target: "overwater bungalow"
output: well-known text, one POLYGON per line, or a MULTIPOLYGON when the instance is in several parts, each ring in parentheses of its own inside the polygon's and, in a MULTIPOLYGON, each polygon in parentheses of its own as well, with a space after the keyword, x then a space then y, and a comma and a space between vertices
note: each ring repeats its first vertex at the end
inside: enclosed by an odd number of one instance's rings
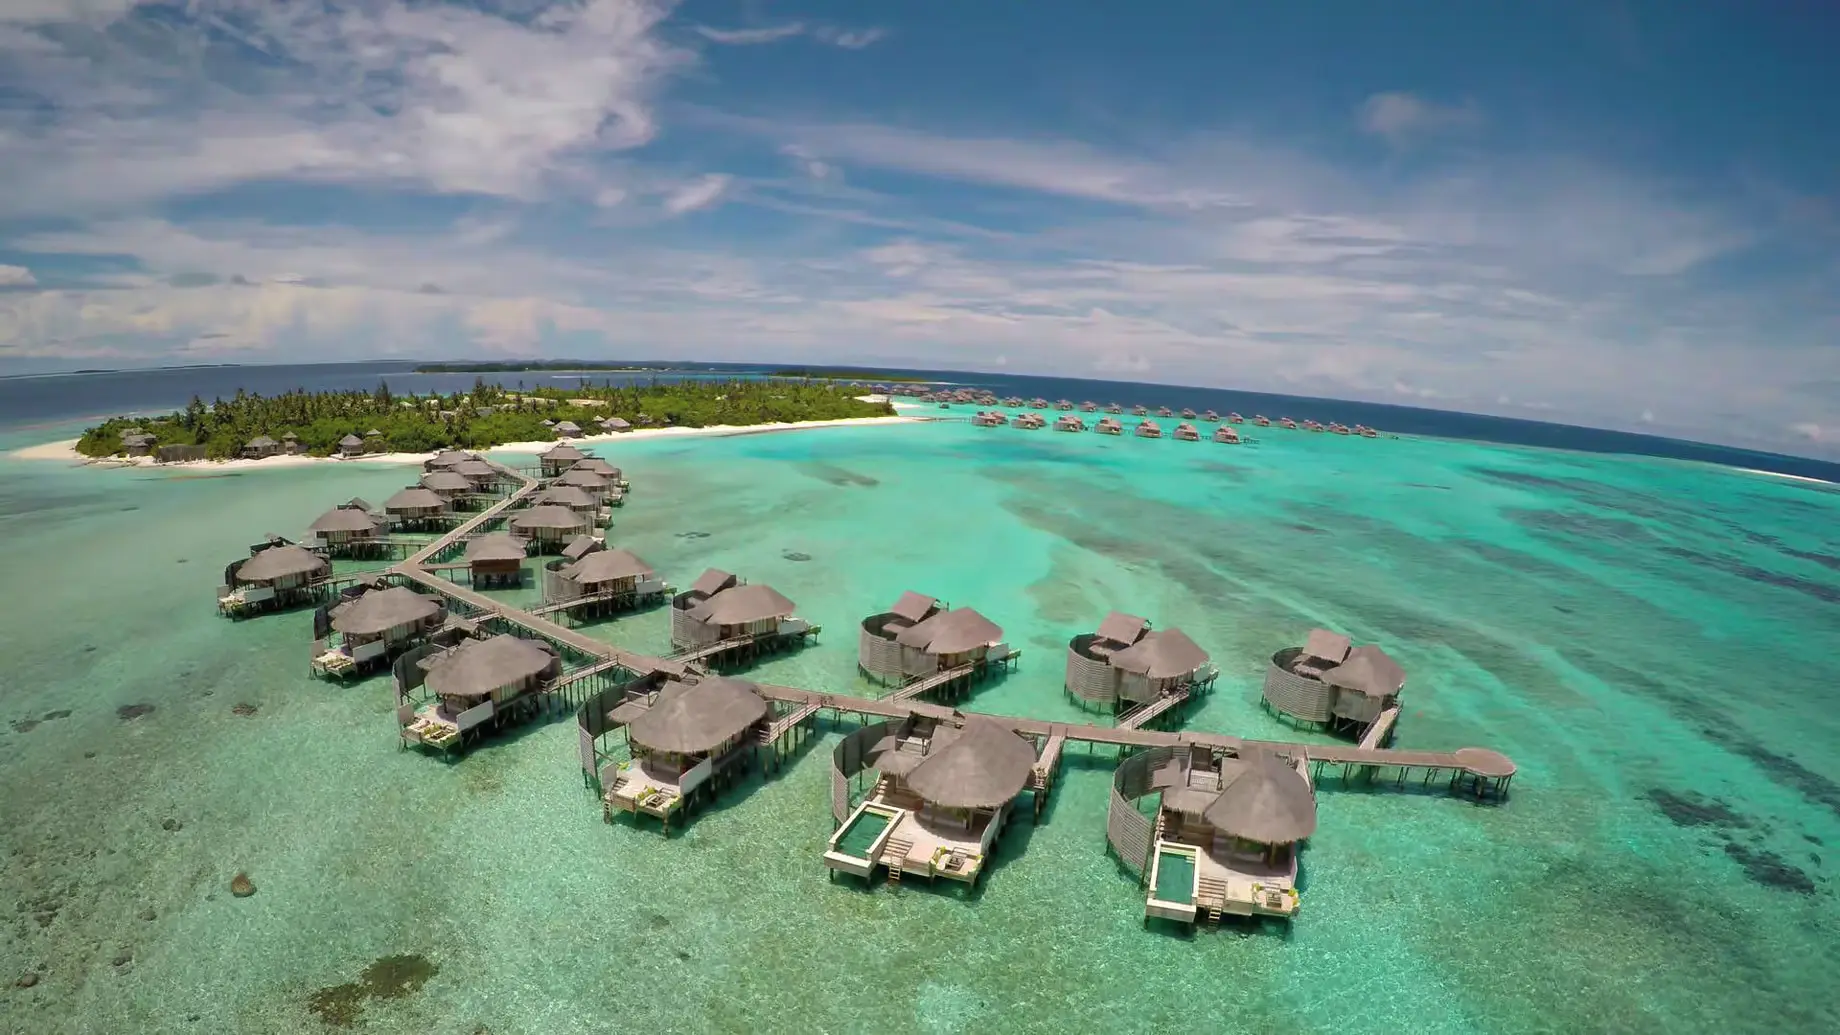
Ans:
POLYGON ((318 674, 341 678, 362 673, 427 640, 448 618, 444 600, 421 595, 405 587, 386 587, 380 584, 351 591, 338 603, 316 614, 312 669, 318 674))
POLYGON ((631 758, 602 774, 604 817, 610 822, 615 811, 657 817, 667 835, 674 817, 700 802, 713 800, 716 791, 752 767, 762 735, 771 722, 773 709, 753 683, 719 676, 705 676, 692 683, 654 675, 659 687, 653 694, 617 705, 608 716, 609 724, 624 729, 631 758))
POLYGON ((1194 695, 1205 692, 1219 675, 1206 652, 1179 629, 1152 631, 1148 619, 1111 611, 1095 632, 1077 635, 1069 641, 1064 681, 1065 692, 1084 705, 1117 712, 1151 704, 1163 697, 1177 694, 1194 695))
POLYGON ((240 456, 245 459, 261 459, 279 455, 281 451, 281 443, 268 435, 262 435, 251 439, 240 449, 240 456))
POLYGON ((326 511, 308 527, 309 535, 304 545, 310 548, 326 550, 330 556, 370 556, 378 553, 387 527, 385 519, 373 514, 368 506, 358 499, 326 511))
POLYGON ((423 463, 425 471, 448 470, 459 464, 480 459, 474 454, 460 450, 448 449, 440 452, 423 463))
POLYGON ((1293 419, 1286 417, 1281 417, 1278 422, 1279 426, 1286 429, 1295 430, 1299 427, 1293 419))
POLYGON ((1085 422, 1080 418, 1071 414, 1067 414, 1056 419, 1053 430, 1067 432, 1083 432, 1087 430, 1085 422))
POLYGON ((523 583, 524 564, 529 552, 527 541, 507 533, 493 533, 468 541, 464 549, 463 559, 467 566, 471 584, 475 588, 515 587, 523 583))
POLYGON ((1174 412, 1166 406, 1157 408, 1156 416, 1166 418, 1175 417, 1174 412))
POLYGON ((1028 412, 1016 416, 1011 422, 1011 426, 1027 430, 1038 430, 1045 427, 1046 421, 1038 413, 1028 412))
POLYGON ((1100 434, 1117 436, 1123 434, 1123 426, 1117 418, 1110 416, 1099 419, 1095 427, 1095 431, 1100 434))
POLYGON ((1137 405, 1132 408, 1132 415, 1140 417, 1148 416, 1149 412, 1148 408, 1141 405, 1137 405))
POLYGON ((1119 403, 1110 403, 1106 408, 1106 412, 1109 414, 1122 414, 1123 410, 1119 403))
POLYGON ((738 647, 746 645, 772 646, 793 638, 801 638, 817 630, 806 621, 794 616, 796 604, 766 584, 746 584, 732 574, 713 568, 706 570, 688 590, 673 597, 671 612, 673 646, 683 649, 699 649, 732 642, 738 647))
POLYGON ((452 648, 431 647, 404 655, 395 665, 398 723, 403 744, 424 746, 447 752, 458 749, 482 732, 530 717, 536 712, 542 687, 560 676, 563 664, 555 648, 545 641, 510 635, 496 635, 483 638, 466 638, 452 648))
POLYGON ((1032 408, 1037 409, 1046 409, 1050 407, 1048 401, 1041 397, 1037 397, 1030 401, 1028 405, 1032 408))
POLYGON ((1074 405, 1070 400, 1062 399, 1055 402, 1055 409, 1061 411, 1070 411, 1074 409, 1074 405))
POLYGON ((595 474, 607 479, 615 487, 623 490, 629 488, 629 482, 624 478, 622 470, 600 457, 588 456, 572 464, 565 473, 580 471, 595 474))
POLYGON ((267 611, 277 610, 317 601, 325 591, 325 581, 331 574, 330 561, 322 555, 278 538, 251 547, 251 557, 227 565, 218 594, 219 611, 233 618, 267 611))
POLYGON ((552 447, 539 456, 541 474, 545 479, 558 477, 575 464, 587 458, 586 454, 576 447, 563 443, 552 447))
POLYGON ((1378 434, 1377 430, 1371 427, 1362 427, 1358 429, 1358 433, 1361 437, 1370 438, 1377 438, 1378 434))
POLYGON ((906 719, 864 728, 862 736, 876 738, 859 760, 879 773, 874 790, 832 835, 823 858, 828 869, 871 879, 877 867, 886 867, 889 880, 898 883, 907 875, 949 879, 975 885, 983 872, 1016 800, 1031 784, 1038 755, 1034 744, 998 722, 982 716, 964 716, 962 726, 913 714, 906 719))
POLYGON ((973 417, 972 422, 975 426, 984 427, 999 427, 1006 423, 1006 416, 999 412, 981 411, 973 417))
POLYGON ((1209 408, 1201 414, 1201 420, 1208 423, 1218 423, 1221 419, 1217 412, 1209 408))
POLYGON ((1333 422, 1328 425, 1328 431, 1331 433, 1345 436, 1350 434, 1350 429, 1346 426, 1338 422, 1333 422))
POLYGON ((1253 422, 1256 426, 1263 427, 1269 427, 1272 423, 1269 418, 1262 415, 1254 415, 1253 422))
MULTIPOLYGON (((1190 408, 1185 407, 1180 412, 1180 416, 1185 420, 1194 420, 1197 416, 1195 411, 1190 408)), ((1163 414, 1165 417, 1169 414, 1163 414)))
POLYGON ((565 488, 577 490, 601 502, 607 502, 612 497, 621 495, 620 490, 606 477, 589 470, 572 468, 551 483, 552 488, 565 488))
POLYGON ((1161 428, 1155 421, 1147 419, 1138 423, 1135 428, 1134 433, 1137 437, 1154 438, 1160 438, 1162 434, 1161 428))
POLYGON ((1173 432, 1173 438, 1178 441, 1198 442, 1200 438, 1198 430, 1192 423, 1184 421, 1176 426, 1173 432))
POLYGON ((633 430, 632 424, 623 418, 617 417, 611 417, 600 422, 601 430, 606 433, 627 433, 633 430))
POLYGON ((1231 423, 1236 424, 1244 423, 1245 418, 1237 412, 1232 412, 1227 415, 1226 420, 1231 423))
POLYGON ((671 587, 659 578, 651 565, 628 550, 600 548, 600 544, 590 540, 592 546, 573 559, 565 557, 547 565, 544 574, 543 593, 545 605, 566 605, 563 609, 577 615, 590 611, 601 613, 623 610, 660 600, 670 593, 671 587))
POLYGON ((1303 427, 1309 431, 1321 433, 1325 430, 1325 426, 1313 419, 1306 419, 1303 423, 1303 427))
POLYGON ((1013 396, 1002 399, 1002 405, 1011 408, 1023 406, 1025 402, 1019 397, 1013 396))
POLYGON ((1136 849, 1138 841, 1125 846, 1125 827, 1152 823, 1134 801, 1154 791, 1158 796, 1153 830, 1148 831, 1146 859, 1126 861, 1141 873, 1146 887, 1145 925, 1154 917, 1189 924, 1204 920, 1216 925, 1223 915, 1293 918, 1298 909, 1298 846, 1315 832, 1317 820, 1314 790, 1301 760, 1289 765, 1266 749, 1252 748, 1233 758, 1198 745, 1187 748, 1156 748, 1125 761, 1116 776, 1107 840, 1121 853, 1136 849))
POLYGON ((587 533, 592 526, 591 518, 567 506, 551 504, 533 507, 514 512, 508 523, 511 534, 532 544, 532 548, 539 553, 556 553, 578 536, 587 533))
POLYGON ((394 529, 404 531, 443 528, 450 522, 453 512, 448 497, 420 485, 401 490, 385 500, 384 511, 394 529))
POLYGON ((495 492, 505 476, 492 464, 480 459, 470 459, 453 465, 449 472, 465 478, 470 484, 474 492, 482 494, 495 492))
POLYGON ((1231 426, 1223 425, 1218 428, 1213 436, 1213 441, 1218 443, 1233 444, 1240 444, 1242 440, 1237 431, 1231 426))
POLYGON ((1402 667, 1376 645, 1352 646, 1347 636, 1315 628, 1301 647, 1287 647, 1273 654, 1263 684, 1262 701, 1272 709, 1295 720, 1320 724, 1336 731, 1360 735, 1373 725, 1386 709, 1395 705, 1407 677, 1402 667))
POLYGON ((1098 408, 1097 404, 1089 401, 1085 401, 1080 404, 1080 408, 1082 412, 1090 413, 1097 412, 1098 408))
POLYGON ((572 421, 565 420, 555 424, 552 430, 561 438, 576 438, 582 435, 581 427, 572 421))
POLYGON ((951 609, 930 596, 908 591, 889 610, 864 618, 859 637, 859 669, 868 677, 882 683, 905 683, 931 679, 943 686, 956 683, 959 690, 975 676, 983 674, 991 663, 1004 664, 1013 658, 1015 652, 1003 641, 1001 628, 972 608, 951 609), (955 671, 957 676, 941 676, 955 671))
POLYGON ((419 479, 419 483, 422 487, 439 494, 452 505, 456 501, 471 494, 474 490, 472 483, 464 477, 449 470, 430 470, 419 479))
POLYGON ((354 457, 362 455, 367 452, 364 439, 354 434, 347 434, 337 442, 338 453, 344 457, 354 457))
POLYGON ((571 509, 592 523, 598 525, 603 515, 601 499, 577 487, 552 483, 550 487, 542 491, 532 501, 534 507, 559 506, 571 509))

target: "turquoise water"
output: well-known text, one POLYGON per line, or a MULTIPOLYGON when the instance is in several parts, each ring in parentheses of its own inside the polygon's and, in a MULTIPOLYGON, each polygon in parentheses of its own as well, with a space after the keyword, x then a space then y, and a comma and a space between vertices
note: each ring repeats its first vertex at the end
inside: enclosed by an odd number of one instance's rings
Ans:
MULTIPOLYGON (((1255 448, 933 425, 620 443, 609 450, 636 486, 610 534, 681 586, 712 564, 778 587, 826 630, 819 644, 751 669, 761 680, 856 692, 855 623, 911 588, 984 611, 1025 654, 1017 671, 980 688, 965 707, 1024 716, 1084 718, 1059 690, 1064 643, 1117 606, 1187 630, 1223 672, 1188 727, 1298 739, 1257 705, 1264 658, 1319 623, 1386 645, 1410 673, 1398 747, 1495 746, 1521 765, 1507 806, 1479 807, 1441 796, 1324 786, 1319 831, 1302 857, 1302 911, 1294 924, 1176 936, 1142 928, 1143 892, 1103 851, 1110 758, 1074 750, 1043 822, 1017 821, 975 893, 831 884, 819 859, 831 832, 827 730, 777 778, 729 796, 672 838, 603 822, 577 771, 575 727, 560 719, 447 764, 397 748, 386 678, 337 687, 308 677, 309 615, 222 621, 211 600, 223 566, 265 531, 291 532, 353 494, 376 500, 414 479, 405 469, 352 464, 248 473, 103 471, 0 459, 0 658, 0 908, 0 1030, 31 1032, 328 1032, 327 1014, 368 1032, 855 1031, 1822 1031, 1840 1029, 1833 853, 1840 852, 1840 717, 1826 656, 1840 643, 1840 491, 1692 464, 1421 440, 1374 441, 1271 433, 1255 448), (363 977, 375 961, 404 955, 427 961, 399 990, 363 977), (259 889, 246 899, 228 893, 238 871, 259 889)), ((669 618, 656 610, 585 628, 638 650, 665 649, 669 618)), ((0 450, 59 435, 6 435, 0 450)))
POLYGON ((1157 872, 1153 895, 1161 901, 1184 904, 1193 902, 1195 897, 1195 861, 1193 856, 1185 852, 1164 849, 1158 852, 1157 872))

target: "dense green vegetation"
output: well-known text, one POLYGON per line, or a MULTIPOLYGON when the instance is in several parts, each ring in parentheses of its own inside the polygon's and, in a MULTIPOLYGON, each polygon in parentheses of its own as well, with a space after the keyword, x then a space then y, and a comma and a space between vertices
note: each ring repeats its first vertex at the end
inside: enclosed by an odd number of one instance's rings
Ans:
POLYGON ((289 432, 297 436, 304 452, 320 456, 333 454, 341 437, 373 430, 382 431, 382 441, 372 440, 373 451, 424 452, 446 447, 481 449, 509 442, 541 440, 556 437, 541 421, 573 421, 587 434, 601 433, 595 421, 622 416, 636 427, 738 425, 893 415, 892 406, 859 402, 853 390, 827 382, 747 381, 656 381, 641 385, 506 390, 478 379, 469 393, 442 396, 395 396, 384 383, 372 392, 293 392, 271 397, 242 393, 207 404, 196 396, 184 410, 162 417, 116 417, 85 431, 77 447, 86 456, 101 457, 121 452, 123 432, 136 427, 155 437, 155 445, 203 445, 211 458, 235 458, 249 440, 265 435, 280 441, 289 432))

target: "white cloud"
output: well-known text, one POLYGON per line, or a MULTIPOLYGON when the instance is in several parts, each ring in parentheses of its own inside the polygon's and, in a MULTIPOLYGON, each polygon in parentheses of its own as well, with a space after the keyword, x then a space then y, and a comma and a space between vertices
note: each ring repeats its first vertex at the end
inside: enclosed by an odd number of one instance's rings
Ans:
POLYGON ((32 286, 37 284, 37 280, 29 268, 13 265, 0 264, 0 288, 15 288, 32 286))
POLYGON ((1471 129, 1481 125, 1483 118, 1481 111, 1472 101, 1449 106, 1430 101, 1408 92, 1382 92, 1370 96, 1360 106, 1357 112, 1358 125, 1367 133, 1385 138, 1396 145, 1421 136, 1443 132, 1471 129))
POLYGON ((662 205, 670 215, 682 215, 710 207, 720 201, 731 183, 731 177, 720 174, 708 174, 692 182, 685 184, 670 192, 662 205))
POLYGON ((752 28, 723 29, 704 25, 694 26, 694 32, 710 41, 721 45, 746 46, 769 44, 799 37, 804 37, 844 49, 856 50, 866 48, 886 37, 886 30, 879 28, 851 30, 828 24, 810 25, 795 21, 777 25, 752 28))

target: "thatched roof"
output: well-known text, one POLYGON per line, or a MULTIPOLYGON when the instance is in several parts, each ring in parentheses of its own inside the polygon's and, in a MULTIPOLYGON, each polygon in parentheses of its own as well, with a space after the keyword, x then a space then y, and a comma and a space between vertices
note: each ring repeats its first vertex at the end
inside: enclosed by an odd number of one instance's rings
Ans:
POLYGON ((515 529, 579 529, 587 527, 587 518, 564 506, 556 505, 544 505, 535 507, 515 513, 508 524, 515 529))
POLYGON ((613 417, 602 422, 603 426, 611 430, 629 429, 632 425, 627 420, 617 417, 613 417))
POLYGON ((533 502, 538 505, 556 505, 579 509, 596 507, 596 501, 580 489, 565 485, 557 485, 547 489, 536 497, 533 502))
POLYGON ((554 487, 570 487, 586 490, 604 490, 609 484, 608 478, 592 471, 571 469, 553 482, 554 487))
POLYGON ((316 533, 337 532, 375 531, 376 525, 375 520, 367 509, 347 505, 334 508, 323 514, 309 526, 309 530, 316 533))
POLYGON ((554 430, 561 432, 579 433, 581 428, 573 422, 565 420, 554 425, 554 430))
POLYGON ((363 446, 363 440, 355 434, 348 434, 339 440, 338 445, 342 447, 359 446, 363 446))
POLYGON ((368 430, 364 433, 364 437, 381 437, 384 433, 380 430, 374 428, 368 430))
POLYGON ((1311 631, 1302 650, 1301 656, 1307 658, 1316 658, 1334 664, 1340 664, 1348 655, 1351 642, 1350 637, 1319 628, 1311 631))
MULTIPOLYGON (((260 435, 248 441, 244 448, 247 449, 260 449, 276 447, 280 444, 272 437, 265 435, 260 435)), ((124 440, 130 436, 124 435, 124 440)))
POLYGON ((265 582, 296 575, 321 573, 329 570, 331 564, 326 559, 300 546, 287 545, 269 547, 259 551, 239 567, 236 577, 239 581, 265 582))
POLYGON ((578 583, 589 584, 628 578, 650 576, 655 570, 649 564, 629 551, 622 549, 592 551, 563 570, 563 574, 578 583))
POLYGON ((906 787, 926 801, 948 808, 993 808, 1014 799, 1028 783, 1036 758, 1035 748, 1028 741, 990 719, 971 717, 948 744, 931 751, 905 778, 906 787))
POLYGON ((404 488, 385 500, 384 507, 385 511, 428 509, 426 508, 444 508, 448 505, 446 499, 431 489, 423 486, 404 488))
POLYGON ((1373 645, 1363 645, 1352 650, 1343 663, 1323 674, 1323 681, 1332 685, 1358 691, 1370 697, 1382 698, 1398 694, 1407 678, 1403 668, 1380 648, 1373 645))
POLYGON ((1254 750, 1242 756, 1238 766, 1223 770, 1223 790, 1202 817, 1215 828, 1230 835, 1265 844, 1285 844, 1304 840, 1314 832, 1317 822, 1315 801, 1308 784, 1302 776, 1268 751, 1254 750))
POLYGON ((418 622, 433 616, 440 608, 439 604, 404 587, 368 590, 355 600, 334 609, 331 625, 334 630, 346 635, 376 635, 393 628, 418 622))
POLYGON ((738 625, 774 618, 789 617, 797 608, 791 600, 765 584, 750 584, 726 589, 692 606, 688 611, 689 617, 701 622, 716 625, 738 625))
POLYGON ((1126 645, 1135 643, 1143 634, 1150 624, 1147 619, 1115 611, 1108 613, 1095 632, 1098 639, 1126 645))
POLYGON ((439 492, 463 492, 471 489, 471 483, 463 476, 448 470, 433 470, 421 477, 420 484, 425 488, 439 492))
POLYGON ((569 472, 583 471, 609 478, 616 478, 620 476, 621 470, 602 458, 596 457, 587 457, 569 466, 569 472))
POLYGON ((496 477, 499 473, 492 465, 483 460, 474 458, 456 463, 450 469, 453 473, 467 478, 484 477, 496 477))
POLYGON ((558 660, 555 651, 545 642, 508 635, 500 635, 481 640, 468 640, 456 649, 438 657, 428 666, 425 684, 434 694, 481 699, 501 688, 513 685, 549 670, 558 660))
POLYGON ((506 533, 494 533, 470 540, 465 547, 464 558, 467 563, 518 560, 520 561, 527 557, 527 548, 522 541, 506 533))
POLYGON ((889 611, 913 624, 920 622, 936 607, 938 602, 935 598, 912 591, 905 591, 889 611))
POLYGON ((580 449, 565 443, 560 443, 541 454, 541 459, 549 461, 579 461, 587 456, 580 449))
POLYGON ((1184 633, 1176 628, 1147 633, 1133 645, 1112 654, 1109 660, 1112 666, 1128 672, 1142 674, 1152 679, 1166 679, 1190 673, 1207 663, 1210 656, 1184 633))
POLYGON ((578 536, 567 544, 562 551, 562 556, 569 561, 579 560, 602 546, 601 542, 591 535, 584 534, 578 536))
POLYGON ((1219 792, 1194 789, 1182 784, 1177 784, 1163 789, 1161 799, 1162 807, 1190 816, 1201 817, 1206 811, 1219 797, 1219 792))
POLYGON ((428 467, 450 467, 456 464, 471 460, 478 459, 472 454, 458 450, 449 449, 442 451, 425 463, 428 467))
POLYGON ((667 682, 647 712, 633 720, 627 730, 634 744, 656 751, 689 754, 707 752, 738 736, 769 715, 769 707, 752 683, 718 676, 708 676, 691 685, 676 681, 667 682))
POLYGON ((690 592, 709 596, 736 584, 738 578, 730 573, 714 568, 709 568, 690 586, 690 592))
POLYGON ((1001 642, 1002 629, 973 609, 966 607, 938 613, 896 634, 896 642, 905 647, 918 648, 935 655, 954 654, 1001 642))

